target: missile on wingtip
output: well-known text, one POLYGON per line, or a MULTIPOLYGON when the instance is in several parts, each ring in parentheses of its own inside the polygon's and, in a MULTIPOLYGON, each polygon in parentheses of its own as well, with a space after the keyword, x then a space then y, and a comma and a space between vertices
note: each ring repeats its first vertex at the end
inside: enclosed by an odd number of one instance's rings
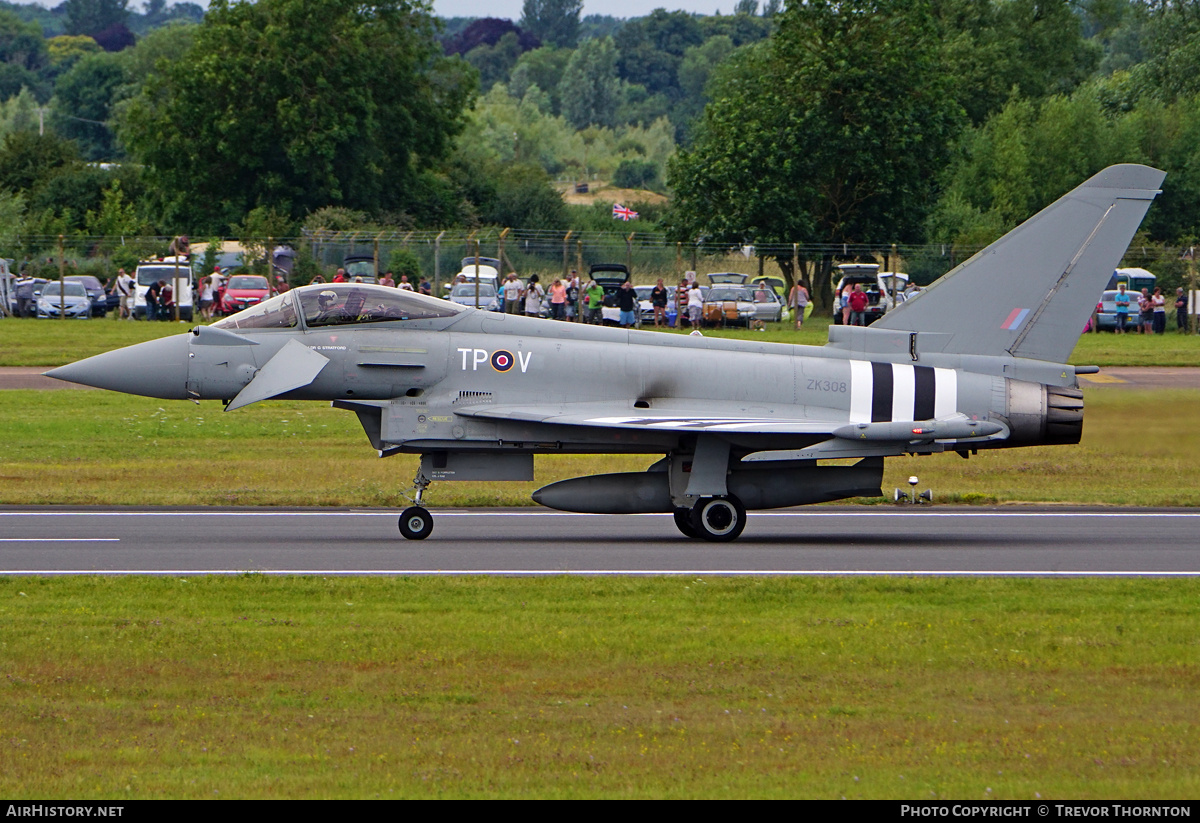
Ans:
POLYGON ((859 441, 919 441, 948 440, 985 437, 1003 432, 1006 428, 998 422, 962 418, 954 420, 901 421, 850 424, 833 430, 832 434, 839 439, 859 441))

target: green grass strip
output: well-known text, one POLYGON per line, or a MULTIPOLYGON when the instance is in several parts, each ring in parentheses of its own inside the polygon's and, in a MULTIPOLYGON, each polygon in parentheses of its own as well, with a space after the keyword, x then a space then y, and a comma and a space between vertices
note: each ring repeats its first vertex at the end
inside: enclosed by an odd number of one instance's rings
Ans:
POLYGON ((666 797, 965 798, 1192 798, 1200 794, 1200 761, 1195 694, 1200 685, 1196 584, 1189 580, 570 578, 10 578, 0 579, 0 795, 10 798, 666 797))

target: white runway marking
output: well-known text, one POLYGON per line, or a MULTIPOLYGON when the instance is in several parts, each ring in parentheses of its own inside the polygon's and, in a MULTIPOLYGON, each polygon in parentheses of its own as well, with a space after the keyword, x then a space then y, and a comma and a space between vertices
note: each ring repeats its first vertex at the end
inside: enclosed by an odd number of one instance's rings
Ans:
POLYGON ((41 542, 71 543, 88 542, 120 542, 120 538, 0 538, 0 543, 18 543, 41 542))
MULTIPOLYGON (((764 517, 809 519, 816 518, 922 517, 963 518, 1175 518, 1200 518, 1200 511, 1192 512, 1029 512, 920 511, 898 509, 891 511, 846 511, 832 512, 810 511, 797 512, 785 511, 754 511, 749 514, 751 519, 764 517)), ((0 512, 1 517, 248 517, 396 517, 401 507, 392 510, 260 512, 212 511, 109 512, 101 511, 61 512, 0 512)), ((613 515, 565 512, 545 510, 488 512, 441 510, 433 508, 430 513, 439 518, 471 517, 669 517, 669 513, 648 513, 613 515)))
POLYGON ((607 570, 480 570, 428 569, 326 570, 265 570, 243 569, 215 570, 105 570, 83 569, 79 570, 20 570, 0 571, 0 577, 37 575, 42 576, 96 575, 109 576, 222 576, 245 575, 282 576, 532 576, 630 576, 757 577, 764 576, 797 577, 872 576, 899 577, 1200 577, 1200 571, 1107 571, 995 570, 991 571, 951 570, 909 570, 895 571, 853 570, 636 570, 611 569, 607 570))

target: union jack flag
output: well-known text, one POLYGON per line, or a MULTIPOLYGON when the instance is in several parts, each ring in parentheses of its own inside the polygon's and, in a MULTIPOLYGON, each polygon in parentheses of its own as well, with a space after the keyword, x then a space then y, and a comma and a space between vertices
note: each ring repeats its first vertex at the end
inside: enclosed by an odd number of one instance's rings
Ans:
POLYGON ((613 219, 621 219, 626 222, 638 218, 638 213, 630 209, 619 204, 613 204, 613 219))

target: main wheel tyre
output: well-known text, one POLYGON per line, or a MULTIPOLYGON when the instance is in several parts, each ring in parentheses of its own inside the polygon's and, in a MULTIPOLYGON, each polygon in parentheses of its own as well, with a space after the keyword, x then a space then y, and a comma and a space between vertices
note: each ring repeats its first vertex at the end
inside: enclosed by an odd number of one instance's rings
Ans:
POLYGON ((702 499, 692 508, 690 522, 697 535, 712 542, 727 542, 736 539, 742 532, 746 524, 746 511, 739 499, 733 496, 702 499))
POLYGON ((684 507, 674 509, 674 520, 677 527, 683 535, 689 538, 697 539, 700 536, 693 527, 691 523, 691 509, 684 507))
POLYGON ((433 522, 431 514, 424 507, 413 506, 405 509, 399 520, 399 529, 404 538, 411 540, 422 540, 429 536, 433 529, 433 522))

